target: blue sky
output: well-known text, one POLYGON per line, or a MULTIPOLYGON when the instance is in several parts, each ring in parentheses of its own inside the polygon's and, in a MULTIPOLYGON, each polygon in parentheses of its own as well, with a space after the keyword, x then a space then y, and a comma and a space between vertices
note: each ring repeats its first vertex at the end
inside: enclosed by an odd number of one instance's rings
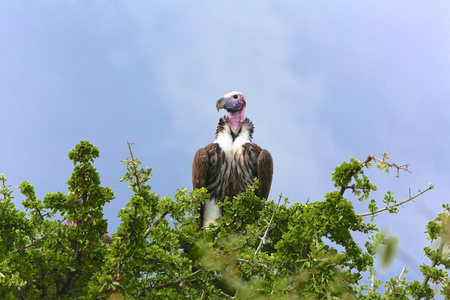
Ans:
MULTIPOLYGON (((390 270, 398 274, 405 263, 412 277, 421 278, 417 266, 424 261, 422 248, 428 245, 424 231, 427 222, 436 216, 447 199, 450 168, 448 128, 450 124, 450 4, 446 1, 231 1, 221 3, 210 1, 135 1, 0 1, 0 173, 4 173, 13 187, 17 204, 23 200, 16 187, 25 179, 35 186, 38 197, 42 199, 47 192, 67 191, 66 183, 74 167, 66 155, 80 140, 88 140, 98 147, 101 155, 95 164, 101 176, 103 185, 113 188, 117 198, 104 209, 113 233, 118 224, 117 213, 130 198, 126 183, 117 181, 126 172, 120 161, 128 156, 127 139, 134 143, 134 155, 153 170, 152 189, 165 196, 172 196, 182 186, 191 188, 191 162, 196 150, 213 141, 217 121, 224 113, 215 111, 215 99, 231 91, 242 91, 247 99, 246 115, 255 123, 254 141, 271 152, 276 165, 270 198, 276 198, 281 192, 293 202, 323 199, 324 194, 332 190, 331 174, 335 166, 352 157, 364 160, 369 154, 381 156, 385 150, 395 163, 410 163, 411 174, 405 173, 399 176, 371 173, 380 192, 376 194, 380 199, 386 190, 392 190, 399 201, 407 198, 409 188, 414 192, 434 183, 436 188, 405 208, 397 215, 382 214, 377 220, 383 232, 401 237, 400 253, 390 270)), ((356 203, 358 213, 367 211, 356 203)))

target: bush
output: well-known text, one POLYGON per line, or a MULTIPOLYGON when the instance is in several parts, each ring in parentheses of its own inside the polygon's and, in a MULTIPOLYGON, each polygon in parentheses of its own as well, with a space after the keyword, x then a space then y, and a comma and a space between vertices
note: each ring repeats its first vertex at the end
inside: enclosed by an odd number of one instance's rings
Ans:
POLYGON ((103 216, 103 206, 114 198, 112 189, 100 186, 100 177, 92 163, 99 155, 98 149, 85 140, 68 153, 74 164, 74 172, 68 182, 68 193, 49 193, 41 200, 37 199, 32 185, 25 181, 18 187, 26 198, 23 203, 27 213, 15 209, 5 175, 1 176, 0 225, 0 295, 7 299, 187 299, 215 299, 220 298, 255 299, 432 299, 435 295, 429 283, 442 285, 441 292, 447 299, 450 292, 447 270, 450 265, 447 255, 449 224, 449 205, 444 206, 445 211, 427 225, 430 240, 440 240, 439 249, 425 248, 425 255, 430 258, 431 264, 421 266, 425 281, 407 281, 404 269, 400 275, 386 282, 383 290, 373 271, 374 257, 380 244, 386 245, 383 257, 388 264, 396 244, 382 235, 372 221, 377 214, 383 211, 398 213, 398 207, 430 190, 432 186, 398 204, 389 191, 381 202, 369 198, 376 187, 363 172, 368 168, 390 169, 407 171, 407 165, 390 164, 386 153, 381 159, 370 156, 363 162, 351 159, 336 168, 332 177, 336 190, 327 193, 322 201, 288 204, 288 199, 281 195, 274 201, 258 198, 254 193, 258 183, 256 179, 242 194, 223 202, 224 214, 207 230, 201 230, 198 207, 209 198, 206 189, 191 190, 179 189, 173 198, 158 196, 148 185, 152 170, 141 166, 141 162, 134 157, 129 143, 130 157, 124 161, 127 171, 121 181, 128 181, 133 193, 130 200, 119 213, 121 223, 112 238, 106 235, 107 221, 103 216), (348 192, 359 200, 368 202, 369 213, 359 215, 355 213, 352 202, 343 196, 348 192), (353 238, 355 231, 364 234, 367 241, 362 249, 353 238), (370 273, 369 280, 362 279, 364 271, 370 273))

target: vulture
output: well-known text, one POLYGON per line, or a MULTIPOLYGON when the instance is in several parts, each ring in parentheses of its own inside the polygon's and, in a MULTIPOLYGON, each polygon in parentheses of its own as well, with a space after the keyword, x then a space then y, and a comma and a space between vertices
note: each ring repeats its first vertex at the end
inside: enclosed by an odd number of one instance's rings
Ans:
POLYGON ((198 150, 195 154, 192 167, 193 189, 205 187, 208 191, 210 198, 205 204, 200 207, 201 227, 207 229, 218 217, 222 216, 222 210, 217 203, 224 200, 226 196, 230 199, 245 191, 247 184, 251 183, 255 177, 259 179, 259 187, 255 192, 258 197, 267 199, 270 191, 273 172, 273 162, 270 152, 251 142, 254 129, 254 125, 248 118, 244 118, 246 100, 242 92, 230 92, 217 100, 216 105, 217 110, 226 109, 229 114, 219 119, 214 142, 198 150))

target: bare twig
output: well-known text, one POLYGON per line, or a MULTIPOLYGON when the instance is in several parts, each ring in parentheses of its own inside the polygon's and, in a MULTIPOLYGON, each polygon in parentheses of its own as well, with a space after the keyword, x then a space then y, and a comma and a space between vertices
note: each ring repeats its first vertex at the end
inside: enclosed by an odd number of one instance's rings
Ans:
POLYGON ((384 207, 384 208, 375 211, 359 214, 357 215, 363 217, 377 214, 383 211, 388 210, 395 207, 400 206, 410 201, 412 201, 416 198, 420 196, 426 192, 434 188, 433 187, 431 184, 428 188, 423 191, 421 191, 417 194, 413 196, 411 196, 407 199, 399 203, 397 203, 393 205, 384 207))
POLYGON ((406 271, 406 265, 405 265, 402 270, 399 276, 396 276, 396 283, 392 284, 393 283, 389 283, 390 289, 389 291, 391 295, 394 291, 395 293, 395 286, 400 283, 400 281, 402 277, 406 271))
POLYGON ((405 265, 402 270, 399 276, 395 276, 397 277, 397 283, 399 283, 403 275, 405 274, 406 270, 406 265, 405 265))
POLYGON ((270 220, 264 233, 264 234, 261 238, 260 237, 261 241, 257 248, 255 252, 255 256, 257 255, 261 248, 266 242, 267 235, 270 229, 273 224, 273 220, 276 213, 279 207, 280 202, 283 196, 280 194, 277 204, 274 210, 270 220))
POLYGON ((380 159, 374 156, 370 156, 371 158, 372 159, 380 163, 380 165, 387 165, 388 167, 392 167, 397 169, 397 173, 396 177, 399 177, 399 171, 402 170, 402 171, 411 173, 411 172, 408 168, 409 164, 406 163, 401 165, 398 165, 394 163, 390 163, 385 160, 385 159, 387 155, 388 154, 383 155, 383 159, 380 159))
POLYGON ((236 297, 227 294, 222 291, 219 293, 220 296, 224 296, 228 298, 234 299, 236 297))

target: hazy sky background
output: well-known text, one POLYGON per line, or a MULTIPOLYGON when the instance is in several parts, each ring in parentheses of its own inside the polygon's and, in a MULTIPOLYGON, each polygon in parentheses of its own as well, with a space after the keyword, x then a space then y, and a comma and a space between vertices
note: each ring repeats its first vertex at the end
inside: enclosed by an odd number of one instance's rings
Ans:
MULTIPOLYGON (((441 205, 448 202, 450 166, 450 136, 450 5, 448 1, 238 1, 220 2, 207 1, 0 1, 0 172, 5 174, 13 188, 16 203, 23 200, 16 187, 25 179, 35 186, 38 198, 43 198, 47 192, 67 191, 66 183, 74 167, 66 155, 80 140, 88 140, 100 149, 100 158, 95 162, 104 186, 111 186, 117 198, 104 209, 112 233, 118 225, 117 213, 130 198, 126 183, 118 183, 126 170, 120 161, 129 156, 126 144, 127 139, 134 143, 134 155, 153 170, 152 189, 165 196, 172 196, 180 186, 191 188, 191 163, 195 151, 213 141, 217 121, 224 113, 215 111, 215 100, 229 91, 242 91, 247 99, 246 115, 255 123, 254 141, 271 152, 276 164, 270 198, 276 198, 281 192, 293 202, 320 201, 326 192, 333 190, 331 174, 336 166, 352 157, 363 160, 369 155, 381 156, 386 150, 394 163, 410 163, 411 174, 404 173, 398 178, 392 173, 369 172, 380 191, 375 195, 381 200, 386 190, 392 190, 399 201, 407 198, 409 187, 413 193, 433 182, 437 188, 402 209, 398 215, 383 214, 376 220, 385 233, 401 237, 399 255, 389 271, 390 277, 399 274, 404 264, 410 271, 409 278, 422 279, 418 266, 425 261, 422 248, 428 244, 424 232, 427 222, 441 212, 441 205)), ((366 212, 366 208, 355 203, 357 213, 366 212)))

